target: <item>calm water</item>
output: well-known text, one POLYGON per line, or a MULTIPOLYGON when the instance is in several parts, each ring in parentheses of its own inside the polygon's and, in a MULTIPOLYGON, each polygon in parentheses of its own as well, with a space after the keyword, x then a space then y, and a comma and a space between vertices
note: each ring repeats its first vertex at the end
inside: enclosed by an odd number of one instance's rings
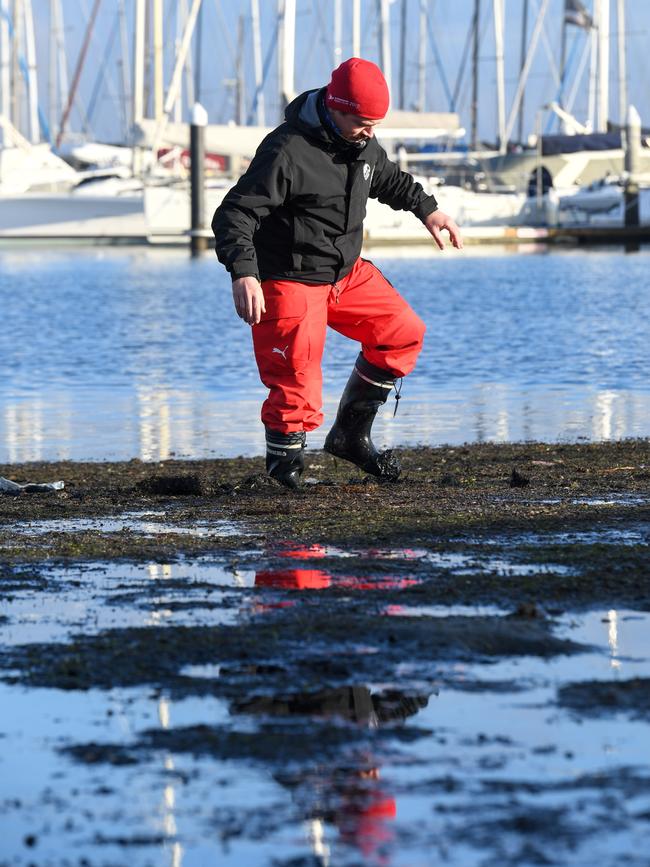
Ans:
MULTIPOLYGON (((492 606, 391 606, 378 611, 378 616, 428 618, 432 639, 431 660, 403 661, 393 684, 367 682, 363 673, 347 687, 297 688, 290 675, 282 692, 261 694, 242 676, 240 701, 227 701, 218 688, 222 668, 213 662, 183 666, 178 672, 196 684, 186 697, 145 682, 127 688, 55 689, 12 683, 5 667, 0 683, 0 759, 0 863, 20 867, 82 864, 175 867, 297 865, 391 867, 485 867, 489 865, 580 867, 648 864, 647 721, 630 713, 579 715, 557 704, 560 689, 571 682, 647 679, 650 663, 647 638, 650 614, 626 609, 566 614, 553 620, 553 634, 583 644, 583 653, 539 658, 512 651, 506 656, 475 658, 459 648, 450 658, 436 650, 437 632, 445 618, 499 618, 504 614, 492 606), (244 746, 242 752, 193 755, 180 745, 138 751, 136 764, 73 761, 65 748, 101 744, 136 745, 146 731, 173 733, 189 726, 205 726, 217 732, 247 733, 276 724, 299 735, 308 730, 312 747, 307 756, 296 755, 287 767, 244 746), (368 700, 387 690, 412 697, 405 718, 367 715, 368 700), (328 747, 328 728, 339 733, 336 748, 328 747), (202 679, 217 686, 214 694, 198 685, 202 679), (286 696, 300 700, 292 710, 286 696)), ((201 625, 222 626, 272 614, 280 604, 306 609, 316 604, 320 590, 339 582, 350 596, 373 595, 392 578, 386 569, 375 576, 319 572, 324 582, 301 591, 273 581, 262 551, 243 551, 237 565, 210 558, 138 564, 96 563, 89 569, 73 564, 48 569, 45 589, 26 581, 3 602, 2 654, 27 642, 66 642, 70 636, 133 626, 161 630, 201 625), (125 586, 134 594, 133 604, 124 605, 125 586)), ((393 586, 406 579, 411 560, 425 561, 430 552, 373 549, 372 556, 394 564, 393 586)), ((314 569, 303 557, 280 564, 279 577, 314 569)), ((441 567, 461 577, 466 564, 449 560, 441 567)), ((639 529, 641 543, 648 544, 648 526, 639 529)), ((356 646, 360 657, 379 650, 356 646)), ((530 540, 513 538, 513 548, 530 540)), ((562 544, 560 534, 545 540, 562 544)), ((154 524, 132 530, 147 533, 154 524)))
MULTIPOLYGON (((225 456, 262 453, 264 443, 258 408, 265 395, 253 361, 249 330, 233 313, 227 276, 210 253, 200 261, 191 261, 185 252, 164 250, 22 249, 0 252, 0 462, 58 458, 107 459, 225 456)), ((398 416, 392 419, 392 400, 376 425, 377 439, 384 444, 453 443, 472 441, 607 439, 650 434, 650 363, 647 352, 650 299, 647 277, 649 252, 626 255, 623 251, 491 252, 431 253, 372 256, 422 317, 428 326, 426 345, 416 370, 405 383, 398 416)), ((357 352, 357 346, 331 331, 324 360, 326 425, 333 417, 338 399, 357 352)), ((324 430, 310 435, 309 446, 320 447, 324 430)))

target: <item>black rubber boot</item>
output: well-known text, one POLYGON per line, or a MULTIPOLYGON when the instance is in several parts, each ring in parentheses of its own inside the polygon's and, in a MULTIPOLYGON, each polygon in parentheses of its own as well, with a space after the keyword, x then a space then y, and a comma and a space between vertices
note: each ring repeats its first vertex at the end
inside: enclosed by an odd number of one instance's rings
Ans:
POLYGON ((300 477, 304 468, 304 459, 303 454, 307 435, 302 431, 285 434, 266 428, 266 466, 267 474, 288 488, 294 490, 299 488, 300 477))
POLYGON ((395 382, 395 378, 385 371, 371 364, 360 354, 344 390, 338 409, 335 423, 325 439, 324 450, 334 456, 350 461, 367 473, 391 481, 397 480, 401 471, 401 466, 390 450, 381 453, 376 449, 370 437, 371 428, 379 407, 385 403, 395 382))

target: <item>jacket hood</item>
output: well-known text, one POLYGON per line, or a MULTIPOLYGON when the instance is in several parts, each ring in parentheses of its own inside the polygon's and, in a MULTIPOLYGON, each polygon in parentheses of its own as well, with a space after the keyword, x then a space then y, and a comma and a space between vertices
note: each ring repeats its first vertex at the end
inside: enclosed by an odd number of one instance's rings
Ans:
POLYGON ((322 113, 326 111, 323 99, 325 88, 305 92, 295 98, 285 109, 285 121, 308 137, 321 143, 331 150, 342 151, 351 151, 356 154, 365 148, 366 142, 356 143, 350 142, 339 135, 324 122, 322 113))

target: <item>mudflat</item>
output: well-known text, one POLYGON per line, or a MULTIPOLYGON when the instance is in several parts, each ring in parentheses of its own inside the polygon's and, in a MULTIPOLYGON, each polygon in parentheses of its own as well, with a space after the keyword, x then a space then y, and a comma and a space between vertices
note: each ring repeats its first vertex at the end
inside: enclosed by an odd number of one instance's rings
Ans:
MULTIPOLYGON (((264 475, 262 459, 102 463, 63 462, 0 466, 0 475, 18 482, 65 481, 63 491, 0 497, 0 588, 2 645, 0 690, 9 704, 44 688, 63 698, 88 695, 88 725, 73 725, 57 736, 34 723, 33 740, 46 736, 57 763, 20 799, 0 785, 0 804, 17 828, 13 864, 37 845, 51 852, 82 851, 90 864, 128 848, 134 865, 154 856, 160 847, 209 845, 223 858, 248 857, 262 865, 273 845, 275 864, 314 863, 314 840, 282 837, 304 820, 324 822, 339 863, 404 863, 426 851, 453 863, 588 863, 639 863, 640 843, 647 838, 650 771, 639 734, 650 717, 650 645, 625 655, 620 640, 648 623, 648 544, 650 540, 650 441, 627 440, 594 444, 491 444, 399 450, 404 472, 398 483, 381 483, 320 452, 308 453, 303 489, 290 493, 264 475), (174 757, 174 777, 195 812, 154 833, 143 805, 135 819, 120 802, 134 778, 154 790, 159 756, 174 757), (110 725, 107 711, 91 710, 91 694, 108 704, 123 689, 140 701, 193 707, 176 726, 163 715, 156 726, 143 710, 127 738, 110 725), (205 775, 220 773, 224 791, 240 791, 230 772, 241 765, 274 779, 274 793, 257 804, 205 800, 205 775), (58 831, 37 817, 54 783, 48 772, 78 782, 78 795, 67 795, 58 831), (93 833, 82 846, 72 817, 83 795, 93 833), (605 759, 607 738, 623 743, 620 760, 605 759), (215 701, 226 716, 206 712, 215 701), (405 803, 402 814, 385 804, 405 803)), ((10 751, 20 735, 8 725, 0 735, 0 771, 11 767, 10 751)))

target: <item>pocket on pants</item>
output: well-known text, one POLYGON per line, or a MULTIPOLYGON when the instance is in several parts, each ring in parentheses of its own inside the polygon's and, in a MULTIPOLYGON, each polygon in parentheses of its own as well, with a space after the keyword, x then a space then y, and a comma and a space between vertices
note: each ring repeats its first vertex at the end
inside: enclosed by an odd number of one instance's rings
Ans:
POLYGON ((265 298, 266 312, 262 314, 261 321, 252 330, 256 359, 261 374, 284 375, 298 372, 306 367, 310 357, 310 343, 307 322, 307 300, 302 292, 292 292, 265 298))

